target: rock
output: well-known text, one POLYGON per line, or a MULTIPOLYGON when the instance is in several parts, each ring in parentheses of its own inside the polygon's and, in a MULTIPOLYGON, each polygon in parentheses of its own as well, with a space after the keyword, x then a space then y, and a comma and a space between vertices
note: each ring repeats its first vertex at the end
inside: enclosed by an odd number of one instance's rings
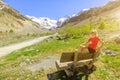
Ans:
POLYGON ((35 80, 37 80, 37 77, 35 77, 35 80))
POLYGON ((56 38, 58 40, 62 40, 64 37, 60 35, 57 35, 56 38))
POLYGON ((27 77, 30 77, 30 75, 27 75, 27 77))
POLYGON ((21 62, 19 65, 21 66, 19 67, 22 67, 26 65, 26 63, 25 62, 21 62))
POLYGON ((28 49, 24 50, 25 52, 30 51, 36 50, 34 49, 30 48, 32 49, 28 49))
POLYGON ((31 80, 28 78, 24 79, 27 80, 31 80))
POLYGON ((47 37, 46 42, 49 42, 53 40, 55 38, 52 36, 48 38, 47 37))
POLYGON ((30 60, 31 59, 27 59, 25 60, 29 62, 30 60))
POLYGON ((22 80, 19 78, 15 79, 18 80, 22 80))
POLYGON ((67 77, 65 75, 61 77, 64 79, 67 77))
POLYGON ((118 53, 114 51, 106 49, 106 50, 101 51, 103 52, 103 53, 108 55, 111 56, 116 56, 118 53))
POLYGON ((115 41, 117 44, 120 44, 120 36, 116 38, 115 41))
POLYGON ((33 62, 29 62, 30 66, 32 63, 33 62))
POLYGON ((28 57, 26 60, 26 63, 31 65, 34 61, 35 60, 30 60, 28 57))

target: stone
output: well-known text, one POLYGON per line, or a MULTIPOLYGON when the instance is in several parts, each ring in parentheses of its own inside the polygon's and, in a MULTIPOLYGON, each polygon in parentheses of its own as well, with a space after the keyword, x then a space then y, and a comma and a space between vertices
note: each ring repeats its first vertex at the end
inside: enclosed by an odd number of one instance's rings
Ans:
POLYGON ((115 39, 116 44, 120 44, 120 36, 115 39))
POLYGON ((21 66, 19 67, 22 67, 26 65, 26 63, 25 62, 21 62, 19 65, 21 66))
POLYGON ((102 52, 107 55, 112 56, 116 56, 118 53, 114 51, 106 49, 107 50, 103 50, 102 52))
POLYGON ((27 58, 26 61, 30 62, 29 61, 31 60, 27 58))

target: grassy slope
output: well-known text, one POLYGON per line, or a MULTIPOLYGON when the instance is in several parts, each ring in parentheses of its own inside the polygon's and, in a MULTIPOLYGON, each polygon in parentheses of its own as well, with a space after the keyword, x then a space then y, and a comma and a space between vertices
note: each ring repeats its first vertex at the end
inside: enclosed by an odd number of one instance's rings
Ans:
MULTIPOLYGON (((0 61, 1 61, 0 66, 0 78, 3 79, 16 79, 18 77, 22 79, 26 79, 28 74, 35 74, 28 77, 31 78, 29 79, 36 80, 35 78, 36 76, 38 77, 39 75, 39 78, 47 75, 41 75, 42 72, 41 71, 37 72, 39 71, 34 72, 34 73, 19 66, 20 63, 26 61, 26 59, 34 60, 36 62, 45 57, 49 55, 58 54, 62 53, 64 51, 73 51, 77 48, 79 48, 80 43, 84 42, 86 38, 85 36, 88 36, 88 34, 93 28, 89 23, 81 26, 72 27, 72 24, 69 24, 58 32, 63 35, 64 35, 64 38, 60 40, 55 40, 57 39, 47 42, 46 40, 41 43, 16 51, 6 56, 1 58, 0 61), (24 74, 22 77, 19 77, 19 76, 23 70, 24 74), (15 74, 10 74, 11 72, 15 74), (6 70, 6 68, 8 69, 10 70, 6 70), (11 69, 12 68, 14 69, 11 69)), ((100 60, 96 63, 98 70, 91 75, 91 80, 119 80, 120 71, 119 73, 120 68, 119 63, 120 65, 119 59, 120 61, 120 56, 119 56, 112 57, 104 55, 106 56, 100 56, 100 60)), ((105 45, 106 48, 120 52, 120 46, 113 42, 107 42, 109 43, 105 45)), ((105 29, 102 30, 106 31, 106 27, 104 26, 105 29)), ((110 30, 112 30, 107 28, 108 32, 110 30)), ((95 29, 98 29, 100 32, 99 27, 95 29)))

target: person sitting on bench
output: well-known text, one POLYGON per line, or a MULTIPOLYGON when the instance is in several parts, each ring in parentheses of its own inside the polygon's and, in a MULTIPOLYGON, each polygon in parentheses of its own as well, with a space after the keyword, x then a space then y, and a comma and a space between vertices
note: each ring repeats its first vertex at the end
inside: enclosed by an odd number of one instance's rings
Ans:
POLYGON ((95 30, 94 30, 90 33, 90 37, 87 42, 84 43, 80 45, 80 51, 79 49, 80 53, 84 53, 82 54, 87 53, 92 53, 94 56, 94 53, 99 52, 97 51, 101 51, 99 50, 103 47, 104 43, 100 38, 99 39, 98 32, 95 30), (101 44, 98 48, 98 44, 100 42, 101 44), (88 44, 88 46, 85 46, 85 44, 88 44))

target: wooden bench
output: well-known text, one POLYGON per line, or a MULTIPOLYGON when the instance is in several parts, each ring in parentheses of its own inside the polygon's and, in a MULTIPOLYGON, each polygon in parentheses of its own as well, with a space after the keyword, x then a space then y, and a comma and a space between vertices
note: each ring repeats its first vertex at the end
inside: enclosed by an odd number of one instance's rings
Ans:
POLYGON ((73 74, 76 68, 85 66, 85 65, 89 67, 90 69, 93 64, 95 60, 99 55, 99 53, 94 53, 97 55, 89 54, 91 53, 85 54, 80 53, 77 51, 74 52, 63 52, 61 57, 59 61, 58 59, 55 63, 56 63, 56 67, 58 71, 63 70, 65 70, 66 73, 69 77, 69 73, 68 70, 71 69, 72 69, 73 74))

